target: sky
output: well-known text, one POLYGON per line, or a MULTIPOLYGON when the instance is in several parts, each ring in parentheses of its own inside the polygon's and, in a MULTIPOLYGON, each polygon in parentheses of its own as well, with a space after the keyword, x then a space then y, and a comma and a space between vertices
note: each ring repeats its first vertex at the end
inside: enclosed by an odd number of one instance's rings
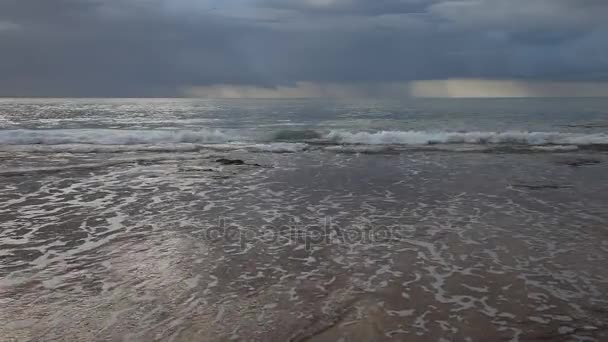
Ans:
POLYGON ((466 97, 471 96, 608 96, 608 1, 604 0, 0 0, 0 96, 147 97, 183 96, 216 97, 406 96, 466 97))

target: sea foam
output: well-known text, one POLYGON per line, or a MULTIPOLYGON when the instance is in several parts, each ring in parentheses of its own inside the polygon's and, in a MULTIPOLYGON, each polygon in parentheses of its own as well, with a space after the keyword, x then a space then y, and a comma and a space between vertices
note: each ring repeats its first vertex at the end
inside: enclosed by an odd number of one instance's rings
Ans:
MULTIPOLYGON (((436 131, 394 131, 356 132, 336 130, 313 134, 309 130, 302 133, 291 133, 287 142, 284 134, 268 133, 262 134, 256 131, 216 130, 135 130, 103 129, 63 129, 31 130, 22 129, 0 131, 0 151, 60 152, 84 152, 167 151, 183 152, 203 149, 230 150, 240 149, 252 152, 299 152, 320 145, 335 151, 341 149, 350 152, 362 152, 347 146, 393 146, 432 147, 464 145, 473 146, 512 145, 533 147, 536 151, 561 151, 608 146, 608 134, 604 133, 582 134, 583 133, 510 131, 502 132, 482 131, 460 132, 436 131)), ((377 150, 369 147, 370 152, 377 150)))
POLYGON ((608 144, 608 134, 584 134, 553 132, 526 132, 522 131, 490 132, 477 131, 473 132, 442 132, 408 131, 353 132, 343 131, 332 131, 325 137, 335 143, 348 144, 385 145, 418 145, 441 144, 507 144, 530 145, 585 145, 608 144))

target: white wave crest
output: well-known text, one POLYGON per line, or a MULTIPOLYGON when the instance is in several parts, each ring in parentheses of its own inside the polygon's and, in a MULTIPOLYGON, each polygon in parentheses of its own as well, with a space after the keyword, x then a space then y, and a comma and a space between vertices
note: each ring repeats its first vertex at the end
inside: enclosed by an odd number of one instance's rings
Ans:
POLYGON ((510 144, 533 145, 589 145, 608 144, 608 135, 603 133, 591 134, 584 134, 553 132, 530 132, 518 131, 496 132, 436 132, 414 131, 397 131, 363 132, 331 131, 325 138, 336 143, 349 144, 386 145, 417 145, 440 144, 510 144))
POLYGON ((46 145, 6 145, 0 146, 0 151, 7 152, 54 153, 108 153, 131 152, 195 152, 201 150, 201 145, 186 143, 181 144, 171 144, 149 145, 108 145, 86 144, 68 144, 46 145))
POLYGON ((135 145, 108 145, 86 144, 68 144, 46 145, 0 145, 0 151, 5 152, 47 153, 110 153, 133 152, 195 152, 207 150, 222 152, 237 151, 259 152, 282 153, 292 153, 304 151, 309 148, 308 144, 302 143, 279 143, 257 144, 233 143, 207 144, 177 143, 175 144, 135 145))
POLYGON ((0 144, 9 145, 32 145, 36 144, 45 145, 76 144, 115 145, 160 144, 193 143, 218 143, 234 141, 241 139, 247 140, 243 137, 218 130, 198 130, 194 131, 184 130, 128 130, 106 129, 54 129, 52 130, 12 130, 0 131, 0 144))
POLYGON ((274 135, 232 130, 142 130, 94 129, 71 129, 29 130, 0 130, 0 151, 27 151, 40 152, 51 151, 97 152, 146 151, 194 151, 201 149, 247 150, 253 152, 299 152, 320 144, 384 146, 414 146, 420 148, 431 145, 437 148, 441 145, 494 145, 503 144, 535 146, 573 146, 608 145, 608 133, 595 133, 591 134, 556 132, 531 132, 517 131, 495 132, 452 132, 402 131, 359 132, 339 131, 335 130, 312 140, 310 131, 306 131, 300 138, 291 142, 276 141, 274 135))

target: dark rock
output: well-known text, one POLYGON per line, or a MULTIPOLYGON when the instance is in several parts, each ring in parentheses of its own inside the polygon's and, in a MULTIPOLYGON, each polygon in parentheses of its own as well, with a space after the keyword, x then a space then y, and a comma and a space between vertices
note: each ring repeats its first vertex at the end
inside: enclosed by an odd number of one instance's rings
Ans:
POLYGON ((217 171, 217 170, 210 168, 203 168, 191 167, 189 168, 179 168, 178 171, 181 172, 213 172, 217 171))
POLYGON ((563 164, 570 166, 575 167, 587 166, 600 164, 601 162, 600 160, 592 159, 575 159, 577 160, 572 160, 563 162, 563 164))
POLYGON ((215 161, 223 165, 243 165, 246 163, 242 160, 238 159, 232 159, 220 158, 222 159, 218 159, 215 161))
POLYGON ((571 188, 571 186, 569 185, 546 184, 533 185, 531 184, 513 184, 512 186, 515 188, 520 188, 532 190, 536 190, 555 189, 560 189, 571 188))

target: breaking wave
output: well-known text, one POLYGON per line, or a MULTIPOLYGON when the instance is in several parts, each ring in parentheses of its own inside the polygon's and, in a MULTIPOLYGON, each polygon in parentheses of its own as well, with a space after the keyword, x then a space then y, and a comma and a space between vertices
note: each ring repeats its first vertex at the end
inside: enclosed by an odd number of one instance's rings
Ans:
POLYGON ((116 145, 160 144, 191 143, 220 143, 234 141, 241 139, 248 140, 245 136, 242 137, 237 134, 218 130, 129 130, 107 129, 58 129, 54 130, 12 130, 0 131, 0 144, 11 145, 33 145, 37 144, 46 145, 75 144, 116 145))
POLYGON ((553 132, 527 132, 519 131, 497 132, 437 132, 415 131, 391 131, 369 132, 358 132, 332 131, 326 136, 330 140, 342 144, 390 145, 422 145, 445 144, 498 144, 537 145, 599 145, 608 144, 608 134, 584 134, 553 132))
POLYGON ((579 149, 608 149, 608 133, 585 134, 558 132, 531 132, 517 131, 495 132, 488 131, 460 132, 397 131, 356 132, 334 130, 323 133, 313 130, 266 132, 227 130, 129 130, 107 129, 59 129, 55 130, 0 130, 0 151, 58 152, 123 152, 134 151, 179 152, 195 151, 203 149, 228 150, 243 150, 251 152, 263 152, 286 153, 304 151, 313 148, 320 148, 330 151, 346 153, 385 153, 404 148, 452 150, 457 151, 474 151, 485 150, 490 147, 518 146, 538 152, 564 152, 579 149))

